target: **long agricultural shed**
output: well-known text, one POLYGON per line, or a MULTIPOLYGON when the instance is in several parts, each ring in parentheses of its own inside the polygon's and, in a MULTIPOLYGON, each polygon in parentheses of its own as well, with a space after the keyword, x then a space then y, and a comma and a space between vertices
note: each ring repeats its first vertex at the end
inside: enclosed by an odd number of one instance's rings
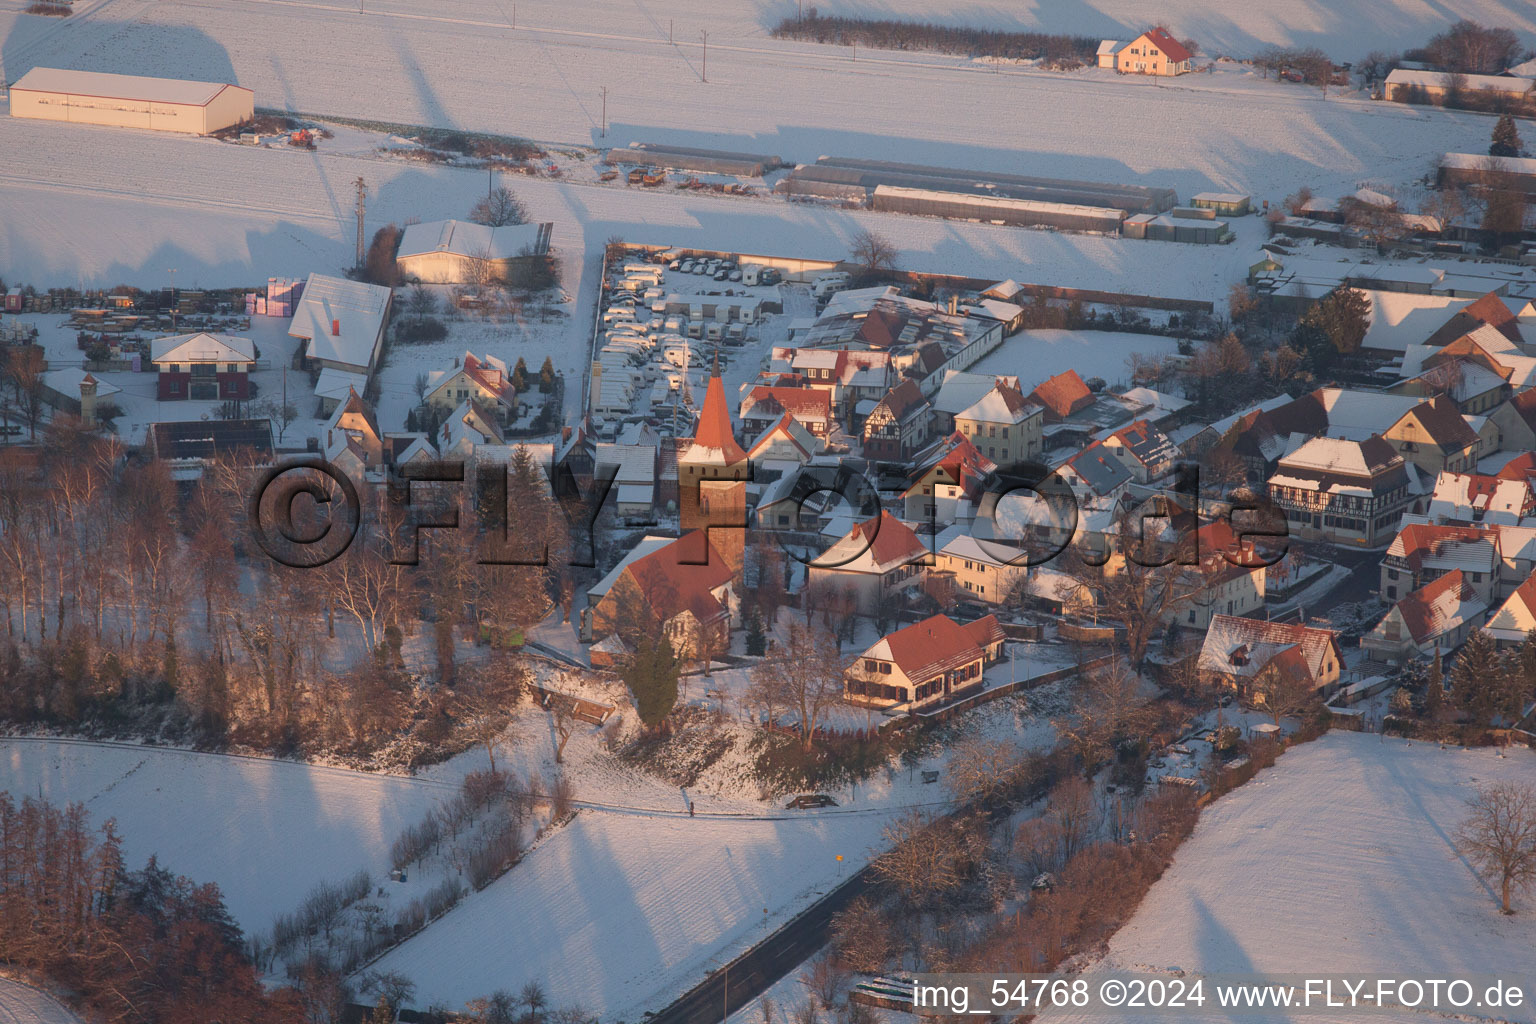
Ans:
POLYGON ((837 199, 870 199, 879 186, 957 193, 1049 203, 1118 209, 1130 213, 1162 213, 1177 205, 1177 193, 1167 188, 970 171, 901 163, 823 156, 814 164, 798 165, 787 178, 785 187, 790 193, 837 199))
POLYGON ((970 220, 1019 226, 1039 226, 1081 231, 1118 232, 1126 213, 1119 209, 984 196, 881 185, 874 190, 872 205, 874 210, 965 220, 970 220))
POLYGON ((9 88, 11 116, 205 135, 254 119, 254 91, 232 84, 172 79, 37 67, 30 70, 9 88))
POLYGON ((645 143, 633 143, 627 148, 610 150, 604 161, 610 164, 647 164, 679 170, 748 177, 759 177, 784 165, 782 160, 776 156, 645 143))

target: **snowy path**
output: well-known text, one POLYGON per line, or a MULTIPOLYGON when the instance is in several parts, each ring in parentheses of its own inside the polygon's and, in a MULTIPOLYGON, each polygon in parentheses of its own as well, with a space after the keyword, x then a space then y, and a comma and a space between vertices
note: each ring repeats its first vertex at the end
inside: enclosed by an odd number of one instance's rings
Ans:
POLYGON ((0 978, 0 1024, 81 1024, 80 1019, 71 1011, 45 992, 25 983, 10 979, 0 978))

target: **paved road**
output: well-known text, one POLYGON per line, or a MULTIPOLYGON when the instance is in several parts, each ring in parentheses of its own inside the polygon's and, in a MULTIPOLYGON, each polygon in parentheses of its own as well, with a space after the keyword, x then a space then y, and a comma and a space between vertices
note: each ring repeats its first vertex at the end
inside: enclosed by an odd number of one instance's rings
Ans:
POLYGON ((812 956, 829 940, 831 919, 855 898, 875 886, 867 866, 764 940, 648 1019, 651 1024, 719 1024, 724 1018, 760 995, 812 956))

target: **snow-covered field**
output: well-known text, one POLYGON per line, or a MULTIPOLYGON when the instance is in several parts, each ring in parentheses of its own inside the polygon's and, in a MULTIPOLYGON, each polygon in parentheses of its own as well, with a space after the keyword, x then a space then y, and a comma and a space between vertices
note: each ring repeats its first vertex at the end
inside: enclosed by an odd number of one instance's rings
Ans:
POLYGON ((807 816, 798 820, 742 821, 583 812, 552 841, 540 846, 516 869, 378 962, 377 969, 400 971, 417 981, 419 1002, 455 1005, 498 988, 517 989, 524 980, 542 980, 554 1006, 578 1005, 606 1020, 637 1020, 642 1010, 657 1008, 781 924, 865 860, 886 819, 884 815, 807 816))
POLYGON ((0 978, 0 1024, 80 1024, 79 1018, 51 996, 29 985, 9 979, 0 978))
POLYGON ((455 790, 446 782, 379 775, 267 759, 220 756, 173 749, 37 739, 0 739, 0 788, 15 797, 40 796, 56 804, 82 802, 96 825, 116 817, 129 866, 136 867, 155 854, 163 867, 201 882, 217 881, 235 918, 247 932, 266 931, 275 914, 291 912, 318 880, 337 881, 363 867, 379 881, 389 874, 389 846, 399 832, 455 790))
MULTIPOLYGON (((1496 974, 1528 984, 1536 974, 1536 918, 1528 896, 1516 916, 1502 917, 1492 890, 1457 852, 1449 836, 1466 815, 1465 802, 1478 782, 1529 781, 1536 776, 1536 753, 1517 747, 1504 756, 1494 749, 1464 750, 1345 732, 1335 732, 1285 753, 1276 765, 1206 809, 1194 834, 1124 928, 1112 938, 1102 969, 1160 973, 1178 968, 1208 974, 1363 974, 1422 978, 1496 974)), ((1536 1021, 1530 1004, 1502 1011, 1511 1021, 1536 1021)), ((1077 1014, 1048 1016, 1052 1021, 1101 1019, 1077 1014)), ((1227 1019, 1219 1010, 1185 1019, 1227 1019)))

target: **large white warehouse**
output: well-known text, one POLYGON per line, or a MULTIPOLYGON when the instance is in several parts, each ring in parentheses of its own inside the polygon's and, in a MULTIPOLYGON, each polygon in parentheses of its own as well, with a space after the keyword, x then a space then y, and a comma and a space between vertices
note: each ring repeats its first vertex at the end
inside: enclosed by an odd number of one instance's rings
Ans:
POLYGON ((254 92, 236 85, 38 67, 31 70, 10 87, 10 111, 13 116, 206 135, 254 119, 254 92))
POLYGON ((484 269, 491 277, 516 285, 528 285, 534 277, 537 263, 548 260, 553 225, 549 222, 492 227, 465 221, 447 220, 412 224, 405 228, 397 255, 398 268, 406 277, 429 283, 463 284, 480 280, 484 269))

